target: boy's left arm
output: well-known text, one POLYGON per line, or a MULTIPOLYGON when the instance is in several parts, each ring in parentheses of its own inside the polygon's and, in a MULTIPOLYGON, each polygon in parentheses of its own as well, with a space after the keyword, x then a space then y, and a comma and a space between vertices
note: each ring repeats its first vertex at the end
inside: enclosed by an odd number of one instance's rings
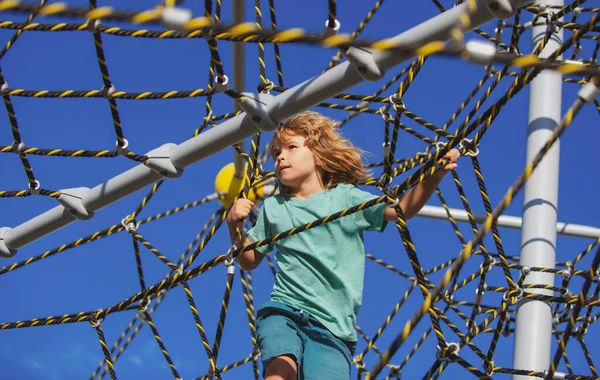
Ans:
MULTIPOLYGON (((447 172, 453 170, 457 167, 457 161, 460 156, 460 152, 456 149, 453 149, 446 153, 446 155, 441 159, 449 159, 450 163, 446 165, 443 169, 437 172, 415 186, 401 198, 399 205, 402 208, 406 221, 416 215, 427 202, 447 172)), ((385 213, 385 221, 394 221, 398 218, 395 209, 389 206, 386 206, 385 213)))

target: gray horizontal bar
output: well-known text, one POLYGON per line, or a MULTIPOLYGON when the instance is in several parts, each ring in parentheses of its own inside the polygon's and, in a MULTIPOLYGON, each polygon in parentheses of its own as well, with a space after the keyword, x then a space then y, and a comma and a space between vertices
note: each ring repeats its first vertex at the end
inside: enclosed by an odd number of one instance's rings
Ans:
MULTIPOLYGON (((162 178, 157 172, 173 178, 180 174, 184 168, 200 160, 248 137, 259 131, 258 125, 267 125, 272 126, 302 111, 328 99, 364 81, 362 74, 350 62, 346 61, 327 71, 302 83, 275 97, 261 94, 256 95, 246 94, 248 110, 254 107, 256 115, 241 114, 182 143, 169 148, 164 145, 154 150, 152 169, 141 164, 85 192, 81 197, 81 201, 89 215, 110 204, 162 178)), ((74 220, 61 205, 36 217, 14 228, 0 228, 0 257, 12 257, 17 249, 49 233, 70 223, 74 220)), ((457 24, 467 5, 463 3, 393 38, 393 41, 407 47, 416 48, 437 40, 446 40, 450 30, 457 24)), ((493 19, 495 15, 488 8, 488 4, 499 12, 505 12, 500 16, 508 16, 506 8, 512 11, 527 4, 527 0, 496 0, 492 2, 483 0, 478 2, 478 10, 471 16, 472 22, 469 27, 473 28, 493 19)), ((382 72, 411 58, 410 53, 388 50, 375 52, 362 56, 371 68, 375 66, 382 72)), ((366 66, 359 66, 362 72, 366 66)))
MULTIPOLYGON (((562 235, 587 238, 592 238, 596 239, 600 237, 600 228, 568 223, 564 223, 558 222, 556 226, 557 233, 562 235)), ((448 216, 444 208, 435 206, 425 205, 417 215, 422 217, 447 220, 448 216)), ((498 219, 497 223, 499 227, 518 229, 522 229, 522 218, 518 217, 501 215, 498 219)), ((469 220, 466 211, 458 209, 450 208, 450 213, 456 221, 469 223, 469 220)), ((477 224, 483 224, 487 216, 474 214, 474 217, 477 224)))

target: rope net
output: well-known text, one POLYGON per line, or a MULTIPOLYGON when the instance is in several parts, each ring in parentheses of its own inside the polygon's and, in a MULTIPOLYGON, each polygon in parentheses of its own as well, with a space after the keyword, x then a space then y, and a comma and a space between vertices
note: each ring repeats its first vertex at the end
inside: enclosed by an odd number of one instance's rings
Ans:
MULTIPOLYGON (((10 59, 11 50, 26 49, 28 34, 75 34, 93 44, 100 75, 87 83, 101 83, 98 89, 47 89, 11 87, 0 69, 1 90, 11 131, 0 140, 0 156, 6 162, 17 156, 25 175, 10 176, 20 188, 0 191, 3 202, 17 202, 19 198, 59 198, 64 184, 38 173, 39 167, 52 170, 39 155, 65 157, 54 165, 70 160, 111 158, 120 174, 121 169, 149 162, 140 143, 145 133, 136 130, 132 113, 145 111, 125 101, 172 110, 171 124, 177 125, 178 99, 194 100, 196 125, 177 135, 157 135, 157 139, 194 137, 241 113, 230 106, 245 96, 232 90, 227 78, 230 42, 243 41, 258 57, 247 69, 257 68, 259 76, 249 81, 259 92, 282 93, 290 89, 284 85, 285 53, 295 49, 326 51, 331 59, 317 62, 322 71, 340 64, 349 46, 408 51, 416 57, 378 81, 355 87, 367 95, 343 93, 317 106, 340 121, 337 126, 363 149, 361 134, 375 133, 383 139, 383 152, 368 156, 374 176, 363 185, 379 198, 255 243, 246 249, 274 242, 383 202, 389 203, 445 165, 437 160, 453 146, 461 150, 460 169, 448 176, 431 200, 445 209, 448 222, 414 220, 407 224, 400 209, 396 223, 380 236, 368 237, 364 303, 356 328, 359 339, 352 372, 356 378, 433 378, 470 375, 481 378, 511 374, 547 378, 596 379, 598 312, 600 240, 569 239, 570 252, 558 250, 555 268, 520 266, 515 233, 498 226, 498 217, 510 207, 535 168, 583 107, 600 112, 599 101, 578 96, 575 92, 598 78, 600 8, 585 7, 581 0, 558 7, 529 4, 512 17, 468 31, 475 3, 469 0, 465 19, 451 31, 448 43, 406 48, 384 38, 362 38, 362 32, 374 18, 386 19, 384 0, 378 0, 350 34, 335 34, 341 18, 351 12, 337 7, 335 0, 321 3, 319 24, 326 23, 325 33, 278 28, 274 1, 254 3, 255 22, 238 24, 221 21, 221 0, 207 2, 182 23, 170 24, 164 14, 187 7, 170 0, 135 12, 101 5, 92 0, 86 6, 41 2, 0 1, 0 28, 7 41, 0 53, 0 63, 10 59), (516 143, 500 129, 510 120, 512 101, 544 68, 562 73, 568 109, 547 143, 532 161, 514 170, 506 169, 512 181, 504 194, 490 187, 486 176, 504 176, 485 169, 481 162, 495 168, 494 157, 485 155, 500 143, 511 151, 516 143), (117 81, 108 69, 120 58, 111 54, 109 42, 126 39, 128 44, 179 44, 186 40, 206 40, 207 86, 182 90, 125 91, 127 79, 119 65, 117 81), (54 98, 58 107, 69 99, 108 104, 96 112, 106 132, 108 122, 117 145, 103 149, 40 147, 27 145, 22 136, 36 133, 26 120, 29 102, 42 102, 54 98), (551 304, 553 319, 551 365, 546 371, 511 368, 517 305, 530 299, 551 304), (460 78, 443 96, 452 97, 452 111, 442 112, 425 99, 410 98, 423 76, 436 74, 427 67, 451 67, 443 74, 460 76, 461 71, 478 74, 475 86, 460 78), (463 63, 477 60, 463 48, 468 40, 486 41, 497 48, 487 62, 463 63), (555 31, 565 32, 561 47, 546 59, 538 56, 555 31), (548 32, 530 55, 531 27, 546 24, 548 32), (530 283, 528 275, 540 272, 552 274, 555 286, 530 283), (460 227, 451 210, 451 204, 467 213, 468 228, 460 227), (371 252, 375 239, 386 239, 387 252, 371 252), (419 249, 425 239, 438 240, 435 252, 419 249), (369 284, 380 276, 386 280, 376 289, 369 284)), ((60 277, 72 278, 63 288, 84 286, 86 278, 67 255, 75 248, 94 256, 96 295, 87 294, 86 300, 72 300, 86 311, 65 310, 50 316, 17 320, 0 317, 0 335, 32 327, 67 325, 60 334, 93 334, 99 343, 90 378, 118 378, 121 362, 137 362, 146 350, 135 347, 136 337, 146 334, 154 341, 148 350, 158 350, 173 378, 259 378, 262 369, 256 337, 255 307, 266 299, 277 267, 271 257, 254 273, 234 269, 227 260, 240 254, 240 249, 229 249, 222 226, 229 210, 218 203, 224 194, 205 194, 197 200, 153 214, 152 203, 164 193, 171 202, 181 188, 195 189, 194 181, 210 179, 206 172, 215 161, 208 160, 188 185, 183 177, 163 185, 163 179, 153 184, 141 199, 134 195, 119 203, 119 209, 98 213, 90 223, 106 223, 107 227, 34 255, 22 250, 0 270, 3 289, 19 286, 20 281, 37 281, 26 271, 61 264, 60 277), (98 302, 110 282, 109 265, 120 266, 111 273, 136 278, 132 285, 109 295, 110 303, 98 302), (160 334, 162 324, 169 329, 181 322, 193 326, 188 335, 160 334), (172 351, 194 350, 196 361, 193 373, 172 351), (118 256, 106 251, 105 238, 120 239, 118 256), (169 296, 188 306, 167 313, 169 296), (193 209, 203 212, 176 222, 193 209), (249 329, 230 331, 244 320, 249 329), (180 250, 180 230, 189 244, 180 250), (75 330, 74 325, 92 325, 92 330, 75 330), (198 334, 201 344, 185 343, 191 336, 197 342, 198 334)), ((241 198, 273 181, 267 145, 270 136, 254 135, 248 154, 242 145, 232 146, 248 163, 241 198)), ((435 0, 418 5, 432 14, 454 7, 453 2, 435 0)), ((1 308, 17 313, 29 307, 6 299, 1 308)), ((253 212, 241 230, 250 229, 257 216, 253 212)), ((398 33, 402 25, 387 29, 385 38, 398 33)), ((41 202, 33 217, 55 200, 41 202)), ((62 291, 52 283, 49 299, 62 291)), ((2 222, 12 226, 24 219, 14 218, 2 222)), ((194 72, 186 84, 199 82, 194 72)), ((81 146, 98 146, 87 139, 81 146)))

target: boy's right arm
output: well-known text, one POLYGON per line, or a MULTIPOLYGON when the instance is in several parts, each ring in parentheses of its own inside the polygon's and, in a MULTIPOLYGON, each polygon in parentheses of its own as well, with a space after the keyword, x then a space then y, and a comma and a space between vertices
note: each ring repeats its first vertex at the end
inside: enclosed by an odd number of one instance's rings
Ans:
MULTIPOLYGON (((227 222, 231 240, 233 244, 236 239, 236 230, 238 222, 246 218, 250 212, 254 204, 253 202, 247 199, 238 199, 232 207, 227 217, 227 222)), ((241 269, 250 271, 254 269, 262 262, 264 255, 254 250, 249 250, 241 253, 238 257, 238 262, 241 269)), ((241 246, 245 247, 252 243, 249 239, 242 235, 242 242, 241 246)))

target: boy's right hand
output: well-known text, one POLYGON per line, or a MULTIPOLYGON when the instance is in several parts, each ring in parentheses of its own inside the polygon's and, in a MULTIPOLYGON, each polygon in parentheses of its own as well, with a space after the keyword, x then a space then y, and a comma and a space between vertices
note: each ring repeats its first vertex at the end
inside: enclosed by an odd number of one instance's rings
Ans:
POLYGON ((241 220, 246 218, 249 214, 251 210, 254 205, 254 203, 248 199, 240 198, 235 202, 231 208, 227 218, 228 223, 235 223, 241 220))

